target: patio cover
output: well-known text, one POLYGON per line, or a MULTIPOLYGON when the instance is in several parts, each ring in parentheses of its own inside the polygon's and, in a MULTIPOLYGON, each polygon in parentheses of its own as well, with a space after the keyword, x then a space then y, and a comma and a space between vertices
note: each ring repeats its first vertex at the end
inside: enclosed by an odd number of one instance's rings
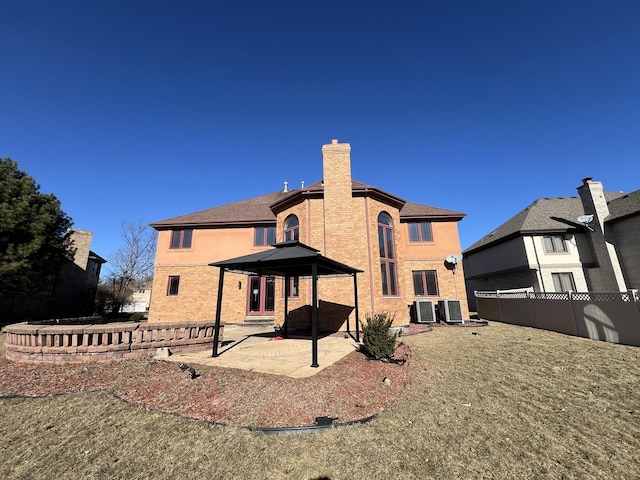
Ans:
MULTIPOLYGON (((352 276, 354 280, 354 294, 356 325, 356 340, 359 341, 359 316, 357 294, 357 273, 362 273, 362 270, 346 265, 321 255, 318 250, 297 241, 287 241, 273 245, 273 249, 257 253, 212 263, 208 265, 220 268, 213 349, 212 356, 217 358, 224 277, 225 271, 261 276, 272 276, 285 278, 285 319, 283 333, 287 336, 286 319, 288 314, 289 278, 297 276, 312 278, 312 362, 311 367, 318 367, 318 295, 317 282, 319 276, 352 276)), ((350 333, 349 323, 347 319, 347 329, 350 333)))

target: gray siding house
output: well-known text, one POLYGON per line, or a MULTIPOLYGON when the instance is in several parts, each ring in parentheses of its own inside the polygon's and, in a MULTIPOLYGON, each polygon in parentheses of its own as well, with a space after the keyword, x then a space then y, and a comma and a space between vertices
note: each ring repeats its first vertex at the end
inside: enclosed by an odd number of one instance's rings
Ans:
POLYGON ((578 189, 578 197, 540 198, 465 250, 462 256, 470 311, 476 309, 474 290, 501 290, 529 288, 542 292, 584 291, 623 291, 640 288, 640 190, 627 194, 619 192, 605 192, 602 183, 586 177, 578 189))

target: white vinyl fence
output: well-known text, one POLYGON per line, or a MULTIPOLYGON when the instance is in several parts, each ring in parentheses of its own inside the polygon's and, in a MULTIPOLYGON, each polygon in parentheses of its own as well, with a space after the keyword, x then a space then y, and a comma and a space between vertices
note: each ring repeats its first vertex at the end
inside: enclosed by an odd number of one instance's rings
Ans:
POLYGON ((554 293, 534 292, 529 289, 504 291, 475 291, 479 319, 491 320, 543 329, 581 337, 629 345, 640 346, 640 301, 636 290, 625 292, 574 292, 554 293))

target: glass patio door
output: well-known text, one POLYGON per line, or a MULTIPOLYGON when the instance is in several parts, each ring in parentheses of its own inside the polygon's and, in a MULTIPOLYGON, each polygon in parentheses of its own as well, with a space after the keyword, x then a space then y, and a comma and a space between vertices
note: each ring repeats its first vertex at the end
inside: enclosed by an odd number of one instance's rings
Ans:
POLYGON ((274 314, 275 294, 275 277, 265 277, 251 276, 249 279, 249 288, 248 309, 247 314, 252 315, 271 316, 274 314))

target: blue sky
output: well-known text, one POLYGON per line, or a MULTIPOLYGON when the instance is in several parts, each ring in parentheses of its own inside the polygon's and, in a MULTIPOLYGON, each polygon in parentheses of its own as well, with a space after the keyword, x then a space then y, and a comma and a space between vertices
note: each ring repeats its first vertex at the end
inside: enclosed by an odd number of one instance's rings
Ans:
POLYGON ((640 188, 640 3, 636 1, 490 1, 389 2, 117 1, 37 1, 4 2, 0 9, 0 156, 12 158, 41 185, 42 192, 55 194, 78 228, 94 231, 93 251, 108 259, 121 245, 121 221, 147 223, 279 190, 286 180, 292 188, 322 178, 321 146, 335 138, 352 145, 352 176, 411 201, 468 213, 458 226, 464 249, 540 197, 574 196, 584 176, 602 181, 606 190, 631 192, 640 188))

